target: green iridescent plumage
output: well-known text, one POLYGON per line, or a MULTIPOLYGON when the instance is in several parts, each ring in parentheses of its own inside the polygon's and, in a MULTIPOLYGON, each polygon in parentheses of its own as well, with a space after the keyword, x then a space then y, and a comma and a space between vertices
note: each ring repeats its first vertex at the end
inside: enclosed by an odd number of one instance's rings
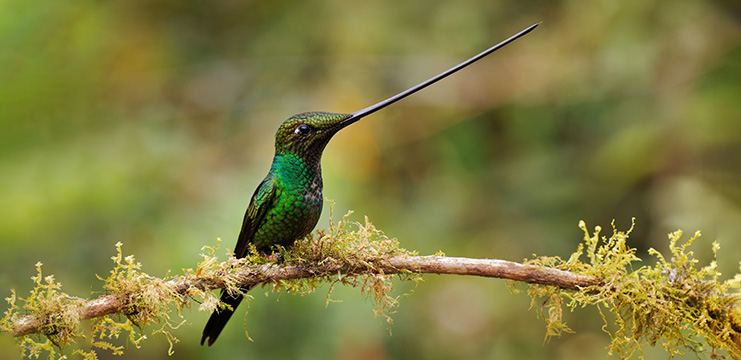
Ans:
MULTIPOLYGON (((276 134, 274 159, 270 170, 253 195, 245 215, 235 250, 234 255, 239 258, 245 257, 252 243, 260 252, 270 252, 270 247, 277 244, 286 246, 310 233, 315 226, 321 214, 323 201, 321 170, 321 154, 332 136, 346 125, 341 122, 349 118, 352 114, 340 114, 314 112, 294 115, 282 124, 276 134)), ((242 295, 232 296, 222 290, 221 301, 231 306, 231 309, 223 309, 212 314, 203 332, 202 345, 208 338, 208 344, 212 345, 242 300, 242 295)), ((247 292, 251 287, 243 287, 242 291, 247 292)))
POLYGON ((270 171, 254 194, 246 215, 243 230, 244 234, 240 234, 234 256, 244 257, 250 243, 255 245, 258 250, 266 251, 274 244, 288 245, 295 240, 308 234, 315 226, 321 213, 323 203, 321 169, 321 154, 330 139, 341 127, 340 122, 351 115, 313 112, 296 115, 283 122, 276 135, 276 151, 270 171))

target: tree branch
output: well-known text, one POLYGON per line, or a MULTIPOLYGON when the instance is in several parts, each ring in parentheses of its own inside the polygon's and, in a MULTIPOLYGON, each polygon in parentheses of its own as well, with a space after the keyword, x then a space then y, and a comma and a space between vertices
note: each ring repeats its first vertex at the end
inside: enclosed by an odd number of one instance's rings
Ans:
MULTIPOLYGON (((499 278, 522 282, 555 286, 560 288, 574 290, 600 284, 598 279, 552 268, 520 264, 516 262, 494 259, 482 259, 436 256, 412 256, 402 255, 380 260, 372 266, 375 274, 388 275, 406 273, 429 274, 443 274, 499 278)), ((292 280, 306 278, 326 277, 339 275, 344 276, 368 275, 367 267, 356 264, 335 262, 331 259, 325 259, 317 263, 287 264, 282 265, 270 264, 247 266, 234 273, 237 280, 233 285, 243 285, 268 284, 283 280, 292 280)), ((80 320, 84 320, 117 313, 126 313, 129 304, 118 295, 103 295, 82 305, 79 310, 80 320)), ((207 277, 193 276, 178 277, 165 283, 180 297, 188 296, 192 290, 212 290, 226 287, 226 282, 220 278, 222 274, 207 277)), ((42 325, 35 315, 25 315, 14 322, 13 335, 17 337, 42 331, 42 325)))
MULTIPOLYGON (((34 333, 45 335, 50 340, 43 343, 27 338, 17 340, 23 353, 55 352, 51 345, 63 347, 83 335, 79 325, 81 320, 92 319, 92 348, 107 349, 118 355, 124 350, 105 341, 105 337, 128 330, 132 342, 139 342, 138 329, 153 323, 163 324, 154 332, 164 334, 172 344, 176 339, 168 330, 177 327, 170 317, 174 303, 178 310, 190 304, 190 299, 202 299, 200 310, 213 311, 219 307, 218 299, 210 290, 222 288, 234 293, 243 285, 273 284, 290 292, 312 292, 320 282, 339 283, 358 287, 374 298, 376 310, 384 316, 397 300, 388 295, 391 289, 390 276, 397 274, 405 280, 418 278, 417 274, 444 274, 500 278, 529 284, 527 291, 547 323, 547 336, 553 336, 569 330, 562 318, 564 308, 599 306, 606 327, 612 327, 610 352, 628 357, 646 344, 659 344, 671 354, 679 354, 685 349, 702 352, 696 339, 703 338, 709 349, 722 349, 731 357, 741 359, 741 294, 736 290, 741 282, 740 277, 720 282, 714 261, 701 268, 688 248, 700 233, 680 244, 681 230, 669 235, 669 252, 666 256, 652 249, 649 253, 657 259, 655 264, 635 267, 635 250, 626 245, 632 227, 626 233, 614 229, 611 237, 601 236, 599 226, 591 233, 582 221, 579 226, 584 232, 584 240, 568 259, 541 256, 523 263, 494 259, 479 259, 438 256, 420 256, 400 248, 398 242, 385 236, 367 220, 354 231, 349 230, 345 217, 340 223, 331 222, 329 227, 293 244, 290 251, 278 247, 282 261, 276 264, 253 249, 245 258, 219 262, 215 256, 216 248, 204 247, 205 254, 195 270, 189 269, 175 279, 161 279, 144 274, 132 256, 123 257, 119 243, 114 258, 115 267, 102 286, 109 293, 89 301, 63 294, 53 276, 42 276, 41 264, 37 264, 36 286, 24 300, 23 311, 30 315, 20 316, 15 294, 8 299, 11 307, 0 321, 0 329, 17 337, 34 333), (125 315, 123 319, 103 316, 112 314, 125 315), (612 313, 612 322, 605 316, 612 313), (567 294, 560 290, 574 290, 567 294)), ((720 246, 714 243, 713 252, 720 246)), ((94 357, 94 350, 86 354, 94 357)))

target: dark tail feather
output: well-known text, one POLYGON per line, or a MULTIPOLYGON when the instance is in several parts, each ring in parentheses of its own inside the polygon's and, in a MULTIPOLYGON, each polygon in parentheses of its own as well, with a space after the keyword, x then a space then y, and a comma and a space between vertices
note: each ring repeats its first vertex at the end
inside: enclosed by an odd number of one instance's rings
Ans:
MULTIPOLYGON (((201 346, 208 339, 207 343, 209 347, 215 342, 239 304, 242 302, 243 296, 239 294, 233 296, 228 294, 224 289, 221 294, 220 301, 232 307, 231 309, 225 308, 214 311, 208 321, 204 329, 201 341, 201 346)), ((241 292, 244 293, 250 290, 253 286, 240 287, 241 292)))

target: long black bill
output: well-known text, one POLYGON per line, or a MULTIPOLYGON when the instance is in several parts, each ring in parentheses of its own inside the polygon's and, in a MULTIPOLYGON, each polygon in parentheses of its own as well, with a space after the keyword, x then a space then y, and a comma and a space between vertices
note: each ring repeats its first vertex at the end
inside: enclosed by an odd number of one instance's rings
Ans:
POLYGON ((465 61, 427 80, 394 96, 356 112, 352 113, 351 116, 341 122, 340 125, 344 127, 351 124, 368 115, 373 113, 406 97, 433 84, 442 79, 464 68, 482 58, 512 42, 528 33, 538 26, 541 23, 536 23, 505 40, 472 57, 465 61))

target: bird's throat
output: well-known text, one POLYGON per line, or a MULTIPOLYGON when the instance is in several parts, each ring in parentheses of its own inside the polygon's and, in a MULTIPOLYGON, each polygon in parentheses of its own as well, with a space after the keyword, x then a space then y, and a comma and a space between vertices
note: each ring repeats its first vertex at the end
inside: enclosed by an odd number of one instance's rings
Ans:
POLYGON ((321 170, 320 159, 313 161, 294 154, 276 154, 270 171, 280 185, 280 187, 293 190, 304 188, 308 191, 317 186, 321 189, 321 170))

